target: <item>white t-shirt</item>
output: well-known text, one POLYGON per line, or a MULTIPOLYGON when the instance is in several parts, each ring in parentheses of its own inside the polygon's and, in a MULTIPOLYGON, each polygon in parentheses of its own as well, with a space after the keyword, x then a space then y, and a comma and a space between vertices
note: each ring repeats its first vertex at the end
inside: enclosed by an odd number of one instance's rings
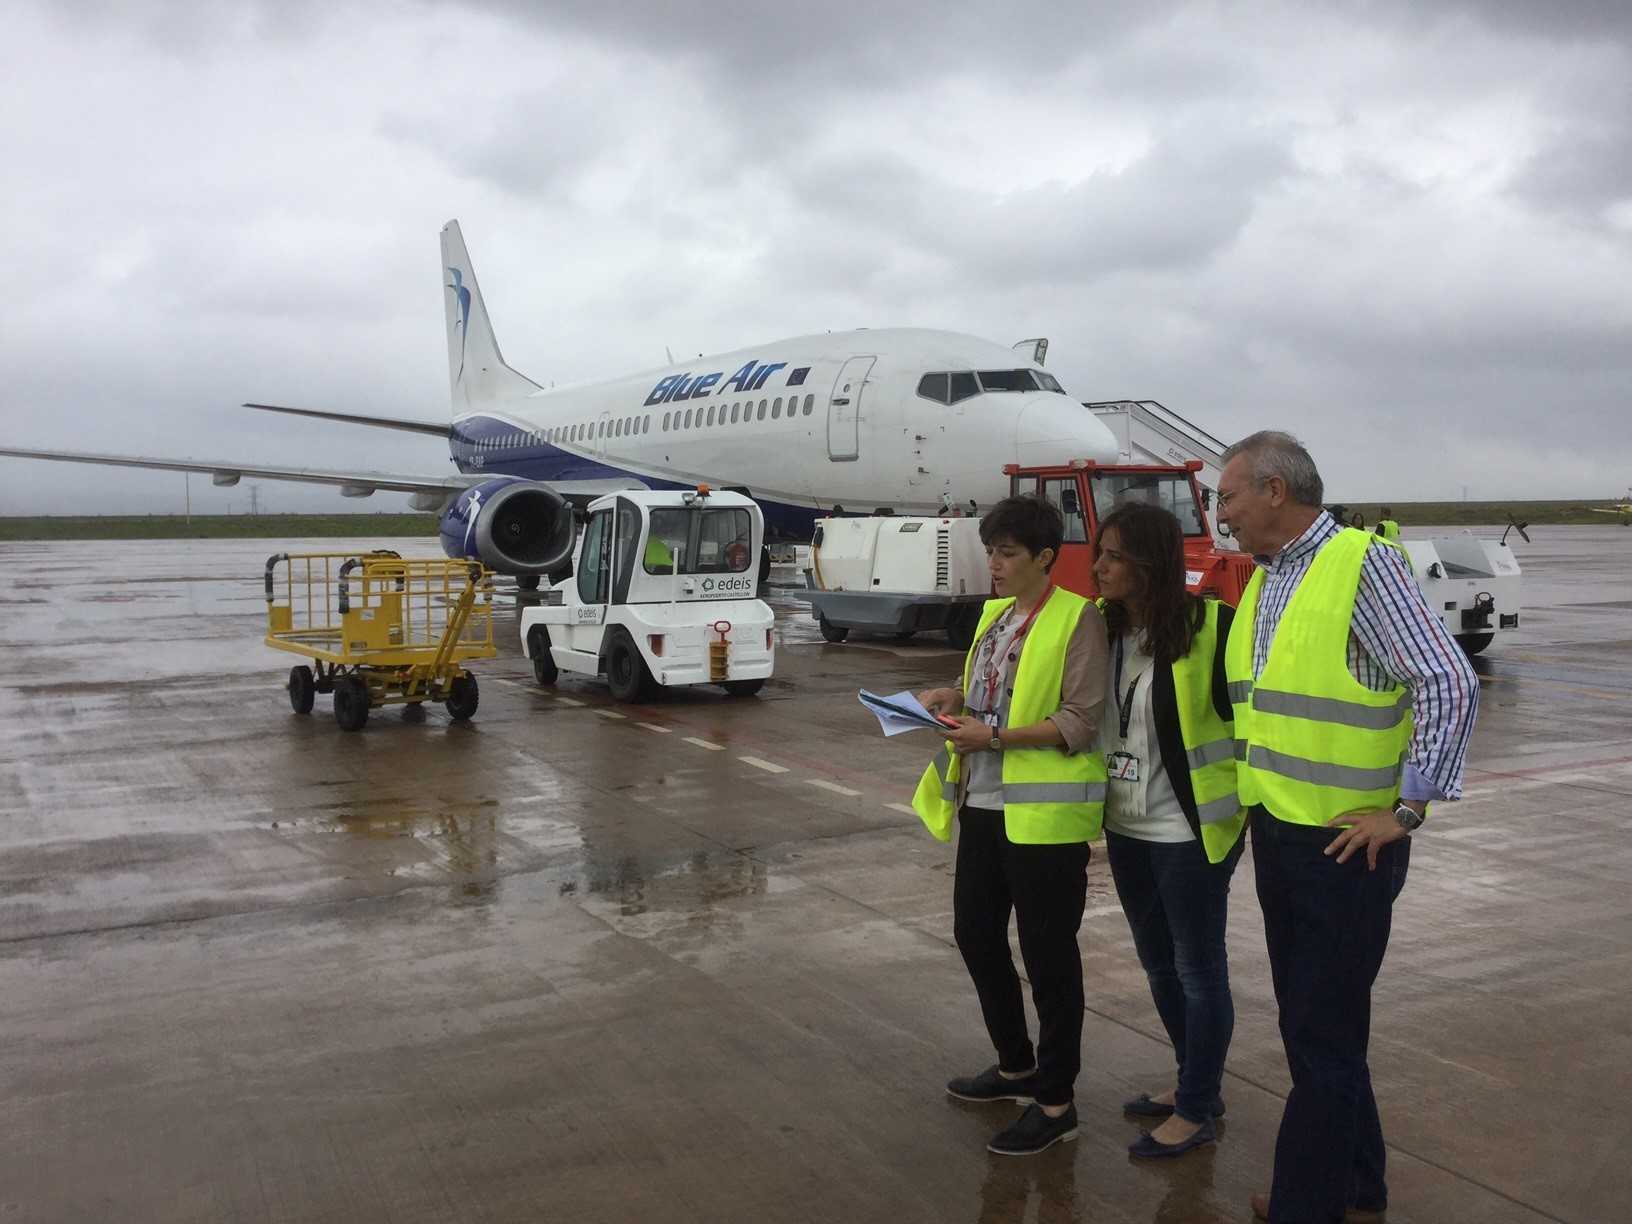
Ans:
POLYGON ((1111 642, 1111 665, 1107 670, 1108 696, 1095 746, 1108 758, 1119 750, 1138 759, 1138 780, 1109 778, 1104 826, 1121 835, 1154 842, 1173 843, 1195 840, 1163 764, 1152 712, 1153 658, 1139 649, 1140 635, 1136 632, 1111 642), (1121 710, 1126 703, 1129 685, 1135 685, 1126 738, 1121 735, 1121 710), (1119 646, 1122 654, 1119 692, 1117 660, 1119 646))

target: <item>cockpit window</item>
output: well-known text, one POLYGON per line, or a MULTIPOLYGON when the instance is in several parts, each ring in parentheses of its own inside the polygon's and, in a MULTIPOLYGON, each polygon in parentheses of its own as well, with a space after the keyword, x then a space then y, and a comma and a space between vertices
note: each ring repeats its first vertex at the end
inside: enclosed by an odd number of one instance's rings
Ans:
POLYGON ((945 404, 950 402, 948 391, 948 373, 926 373, 921 379, 917 389, 917 395, 945 404))
POLYGON ((986 392, 1019 392, 1038 390, 1038 383, 1033 379, 1031 370, 1023 369, 980 371, 978 376, 982 390, 986 392))
MULTIPOLYGON (((925 374, 921 377, 917 390, 917 395, 945 404, 953 404, 980 394, 984 383, 984 390, 1034 390, 1037 386, 1028 382, 1024 385, 1006 386, 993 385, 1017 375, 1029 379, 1031 372, 1024 370, 1016 371, 982 372, 978 375, 973 372, 938 372, 925 374)), ((1053 389, 1060 389, 1056 382, 1053 389)))
POLYGON ((1041 384, 1045 390, 1056 393, 1064 394, 1064 388, 1052 375, 1042 371, 1032 371, 1033 375, 1041 384))

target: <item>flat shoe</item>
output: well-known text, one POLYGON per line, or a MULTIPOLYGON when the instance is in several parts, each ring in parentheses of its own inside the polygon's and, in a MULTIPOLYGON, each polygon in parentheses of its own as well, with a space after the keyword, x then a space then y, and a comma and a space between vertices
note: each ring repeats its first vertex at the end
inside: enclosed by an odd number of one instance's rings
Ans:
MULTIPOLYGON (((1141 1093, 1137 1097, 1124 1101, 1122 1105, 1123 1112, 1128 1115, 1164 1119, 1173 1115, 1176 1106, 1154 1101, 1147 1093, 1141 1093)), ((1226 1111, 1224 1103, 1220 1098, 1215 1109, 1210 1113, 1213 1118, 1224 1118, 1226 1111)))
POLYGON ((1166 1119, 1174 1114, 1175 1106, 1154 1101, 1148 1093, 1143 1093, 1122 1103, 1123 1113, 1134 1116, 1166 1119))
POLYGON ((1202 1146, 1216 1142, 1217 1133, 1213 1123, 1210 1119, 1200 1125, 1192 1135, 1181 1141, 1170 1144, 1157 1141, 1151 1134, 1146 1133, 1129 1145, 1130 1156, 1141 1158, 1160 1158, 1175 1157, 1202 1146))

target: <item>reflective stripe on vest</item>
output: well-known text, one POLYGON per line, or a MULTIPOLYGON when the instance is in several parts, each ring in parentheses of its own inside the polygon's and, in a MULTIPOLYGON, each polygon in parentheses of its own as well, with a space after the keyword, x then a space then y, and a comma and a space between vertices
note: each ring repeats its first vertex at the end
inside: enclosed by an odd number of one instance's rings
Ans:
POLYGON ((1354 810, 1392 806, 1413 726, 1409 693, 1399 685, 1373 692, 1354 678, 1347 667, 1349 633, 1363 561, 1369 546, 1398 547, 1354 529, 1343 529, 1321 548, 1284 609, 1261 673, 1253 680, 1257 604, 1265 576, 1257 570, 1242 597, 1226 655, 1229 694, 1234 707, 1238 793, 1244 805, 1261 803, 1284 822, 1320 825, 1354 810))
POLYGON ((1216 600, 1205 601, 1205 616, 1186 655, 1172 665, 1175 700, 1203 848, 1212 863, 1223 861, 1238 841, 1247 816, 1238 795, 1235 739, 1232 724, 1221 719, 1213 703, 1213 681, 1217 651, 1225 647, 1218 639, 1219 606, 1216 600))
MULTIPOLYGON (((1007 839, 1014 844, 1062 844, 1093 840, 1101 828, 1107 776, 1103 758, 1098 752, 1069 753, 1052 747, 1007 749, 1002 754, 1002 791, 1007 839)), ((1008 713, 1009 726, 1027 726, 1042 721, 1059 708, 1066 649, 1088 602, 1081 595, 1056 587, 1036 616, 1022 642, 1008 713)), ((935 837, 950 841, 961 761, 947 741, 925 771, 913 796, 913 806, 935 837)), ((963 691, 967 692, 975 654, 988 628, 1013 602, 1012 598, 986 601, 966 660, 963 691)))

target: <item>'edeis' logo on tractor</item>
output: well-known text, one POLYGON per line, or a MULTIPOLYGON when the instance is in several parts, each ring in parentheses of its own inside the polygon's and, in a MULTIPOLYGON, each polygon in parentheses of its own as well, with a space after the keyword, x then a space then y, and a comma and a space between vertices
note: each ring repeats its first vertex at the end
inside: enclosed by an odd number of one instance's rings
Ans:
POLYGON ((747 593, 753 591, 754 579, 748 576, 725 576, 717 578, 711 577, 702 579, 701 590, 704 595, 717 594, 747 593))
MULTIPOLYGON (((762 389, 770 376, 777 371, 786 368, 787 363, 760 363, 756 361, 746 363, 714 391, 723 376, 723 371, 694 377, 689 372, 667 376, 658 383, 644 402, 646 406, 706 397, 711 394, 748 393, 762 389)), ((809 372, 809 366, 789 371, 785 386, 801 386, 809 372)))

